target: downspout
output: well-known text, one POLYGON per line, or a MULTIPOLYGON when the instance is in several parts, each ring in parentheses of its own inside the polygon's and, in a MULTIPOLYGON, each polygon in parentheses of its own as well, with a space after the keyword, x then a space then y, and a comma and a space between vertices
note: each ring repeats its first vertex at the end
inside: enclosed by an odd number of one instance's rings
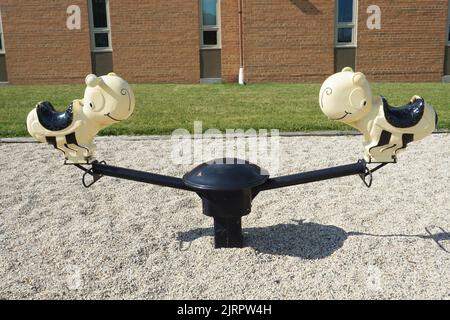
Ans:
POLYGON ((239 76, 239 80, 238 80, 240 85, 245 85, 244 74, 244 50, 243 29, 243 0, 238 0, 239 2, 239 35, 240 55, 240 63, 239 76))

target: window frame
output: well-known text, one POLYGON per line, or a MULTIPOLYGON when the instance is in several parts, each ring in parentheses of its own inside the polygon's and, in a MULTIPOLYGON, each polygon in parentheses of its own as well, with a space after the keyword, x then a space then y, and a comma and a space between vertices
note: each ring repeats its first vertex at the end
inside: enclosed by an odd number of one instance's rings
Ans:
POLYGON ((0 54, 6 54, 5 46, 4 35, 3 29, 2 14, 1 9, 0 11, 0 39, 2 46, 2 48, 0 48, 0 54))
POLYGON ((342 48, 352 48, 357 47, 357 35, 358 15, 358 0, 353 0, 353 13, 352 22, 339 22, 339 1, 341 0, 336 0, 335 3, 336 7, 335 8, 335 47, 342 48), (347 43, 341 42, 338 41, 339 29, 344 28, 352 28, 352 41, 347 43))
POLYGON ((200 46, 202 50, 208 50, 221 49, 222 45, 221 28, 221 0, 215 0, 217 1, 216 6, 216 25, 212 26, 213 25, 204 25, 203 22, 203 0, 199 0, 200 24, 200 46), (217 44, 215 45, 205 45, 204 42, 204 34, 203 36, 204 31, 216 31, 217 33, 217 44))
POLYGON ((112 45, 111 20, 110 19, 110 0, 105 0, 107 21, 107 28, 94 28, 94 15, 93 11, 92 0, 88 0, 89 14, 90 33, 91 39, 91 52, 113 52, 112 45), (95 42, 95 35, 98 33, 108 33, 108 41, 109 47, 96 47, 95 42))

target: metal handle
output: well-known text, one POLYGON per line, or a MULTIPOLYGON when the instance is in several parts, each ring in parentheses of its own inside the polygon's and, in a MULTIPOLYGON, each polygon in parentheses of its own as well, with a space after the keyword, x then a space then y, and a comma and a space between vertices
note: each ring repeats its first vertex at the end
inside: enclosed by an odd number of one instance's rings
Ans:
MULTIPOLYGON (((82 178, 82 183, 85 188, 89 188, 93 185, 99 180, 103 177, 103 175, 94 173, 93 168, 94 167, 92 167, 89 169, 86 168, 79 164, 75 164, 75 166, 85 172, 82 178), (89 176, 93 177, 93 181, 91 183, 87 183, 86 181, 88 176, 89 176)), ((101 164, 106 165, 106 163, 107 162, 103 161, 99 163, 101 164)), ((91 164, 93 166, 95 164, 96 164, 100 162, 96 161, 91 164)))

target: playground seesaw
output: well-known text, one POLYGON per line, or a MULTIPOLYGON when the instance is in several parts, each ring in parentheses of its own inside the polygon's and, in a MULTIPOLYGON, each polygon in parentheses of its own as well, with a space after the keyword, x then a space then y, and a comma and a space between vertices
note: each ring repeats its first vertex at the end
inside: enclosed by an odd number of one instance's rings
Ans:
POLYGON ((279 177, 270 177, 266 171, 256 165, 243 160, 226 158, 213 160, 196 167, 181 178, 167 176, 108 165, 105 161, 100 162, 94 159, 95 149, 94 138, 100 130, 129 118, 135 108, 135 98, 131 88, 126 81, 113 73, 100 77, 89 75, 86 79, 87 88, 83 99, 73 101, 65 112, 56 112, 50 102, 41 102, 30 113, 27 120, 28 132, 39 141, 49 143, 65 154, 66 164, 75 166, 84 171, 83 185, 88 188, 105 176, 123 179, 193 192, 202 200, 203 214, 214 219, 215 248, 238 248, 243 246, 242 217, 251 214, 252 200, 264 191, 355 175, 359 175, 368 188, 372 185, 373 173, 390 163, 396 163, 400 152, 406 149, 409 143, 425 138, 433 132, 437 123, 437 115, 433 108, 418 96, 414 96, 408 104, 402 107, 391 107, 385 98, 372 95, 371 88, 364 74, 346 68, 341 72, 334 74, 325 81, 320 91, 319 98, 320 108, 330 119, 343 122, 359 130, 364 136, 364 158, 351 164, 279 177))

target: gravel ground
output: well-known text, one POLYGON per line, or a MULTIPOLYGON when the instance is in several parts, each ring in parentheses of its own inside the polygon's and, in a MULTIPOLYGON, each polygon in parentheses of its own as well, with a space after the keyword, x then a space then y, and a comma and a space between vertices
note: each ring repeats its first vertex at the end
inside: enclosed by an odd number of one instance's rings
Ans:
MULTIPOLYGON (((389 166, 375 174, 374 186, 369 191, 356 176, 262 193, 256 198, 251 215, 243 219, 246 248, 213 250, 212 219, 201 215, 201 203, 196 194, 105 177, 87 191, 80 183, 81 171, 62 165, 61 155, 45 145, 25 143, 0 143, 0 299, 74 299, 116 298, 169 299, 396 299, 401 298, 450 299, 450 216, 450 134, 440 134, 410 146, 407 152, 401 155, 399 164, 389 166)), ((342 137, 284 137, 280 139, 280 174, 287 174, 354 162, 361 156, 361 137, 346 136, 342 137)), ((140 140, 120 138, 98 141, 98 159, 107 159, 109 164, 182 177, 193 165, 176 165, 167 160, 172 151, 172 141, 165 139, 140 140)), ((219 141, 207 141, 206 145, 214 146, 219 141)))

